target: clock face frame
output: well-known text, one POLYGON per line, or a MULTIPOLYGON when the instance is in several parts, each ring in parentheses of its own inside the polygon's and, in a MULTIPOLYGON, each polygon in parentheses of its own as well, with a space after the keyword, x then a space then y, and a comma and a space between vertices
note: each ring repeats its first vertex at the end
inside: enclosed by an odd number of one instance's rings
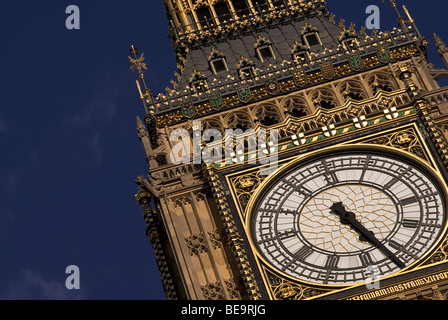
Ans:
POLYGON ((408 155, 393 149, 384 148, 347 146, 316 152, 302 159, 296 160, 280 169, 277 174, 263 183, 261 190, 249 207, 247 226, 250 240, 262 260, 282 274, 299 281, 323 286, 343 286, 364 283, 371 277, 373 269, 377 278, 390 276, 414 265, 431 252, 440 241, 447 228, 446 209, 446 190, 434 169, 408 155), (343 224, 341 218, 329 208, 336 202, 341 202, 347 211, 355 214, 356 220, 377 238, 382 246, 396 257, 400 263, 390 257, 382 250, 365 239, 349 224, 343 224))

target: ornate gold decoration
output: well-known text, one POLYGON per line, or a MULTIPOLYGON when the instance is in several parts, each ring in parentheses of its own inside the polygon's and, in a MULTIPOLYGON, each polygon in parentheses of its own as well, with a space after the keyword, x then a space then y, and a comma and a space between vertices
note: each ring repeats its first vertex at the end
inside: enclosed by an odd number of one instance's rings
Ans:
MULTIPOLYGON (((277 95, 280 95, 295 89, 310 85, 316 85, 323 82, 328 81, 336 77, 340 77, 358 73, 358 71, 353 71, 347 59, 347 63, 342 64, 334 67, 330 63, 322 64, 324 70, 325 78, 321 69, 318 69, 312 73, 302 73, 304 70, 294 70, 291 75, 291 79, 282 81, 278 81, 278 85, 279 89, 277 95)), ((409 46, 390 50, 391 60, 394 61, 406 58, 414 55, 419 51, 414 44, 409 46)), ((165 114, 156 116, 158 126, 162 126, 179 122, 185 118, 180 110, 165 114)), ((251 83, 251 90, 252 100, 260 100, 270 96, 265 87, 265 82, 258 88, 253 88, 253 83, 251 83)), ((229 108, 241 105, 238 95, 235 93, 230 95, 223 97, 223 104, 224 108, 229 108)), ((204 114, 212 111, 209 100, 204 98, 204 102, 195 105, 198 115, 204 114)), ((362 63, 365 68, 372 68, 381 64, 377 56, 362 59, 362 63)), ((152 108, 158 108, 165 105, 169 105, 167 97, 162 97, 152 108)), ((264 79, 270 80, 276 77, 274 71, 272 74, 266 71, 267 75, 264 79)), ((220 92, 216 90, 222 86, 211 83, 209 85, 210 88, 216 87, 213 92, 220 92)), ((291 68, 287 65, 278 67, 283 68, 285 72, 291 68)), ((176 104, 176 98, 170 102, 176 104)))
POLYGON ((405 300, 426 300, 424 299, 433 300, 436 298, 441 298, 442 296, 434 290, 427 290, 429 286, 439 291, 437 287, 441 281, 445 281, 448 277, 448 271, 438 271, 432 274, 428 274, 421 277, 403 280, 390 285, 382 286, 376 290, 371 290, 349 297, 341 298, 344 300, 375 300, 384 298, 390 296, 405 294, 405 300), (424 290, 429 291, 429 295, 421 293, 424 290), (412 290, 412 291, 406 294, 407 290, 412 290), (418 291, 414 291, 418 288, 418 291))
POLYGON ((244 179, 241 179, 240 182, 242 188, 244 189, 249 188, 254 185, 255 182, 249 177, 244 177, 244 179))
POLYGON ((430 265, 436 263, 437 263, 448 260, 448 235, 443 242, 439 247, 426 261, 422 263, 422 266, 426 265, 430 265))
POLYGON ((260 170, 257 169, 253 172, 231 179, 231 182, 234 187, 238 201, 242 212, 244 212, 249 200, 253 193, 265 178, 266 177, 260 176, 260 170))
POLYGON ((143 63, 144 59, 145 60, 143 52, 140 57, 137 59, 133 59, 132 57, 128 56, 128 57, 130 61, 133 65, 130 68, 133 73, 136 70, 141 71, 142 68, 146 70, 147 70, 146 63, 143 63))
POLYGON ((266 268, 265 270, 268 280, 269 288, 275 300, 303 300, 311 298, 328 292, 328 290, 324 290, 302 284, 298 282, 291 281, 269 271, 266 268))
POLYGON ((252 300, 259 300, 261 296, 256 280, 246 253, 242 243, 242 238, 236 226, 235 219, 231 214, 222 186, 216 173, 213 169, 211 165, 205 166, 204 164, 204 172, 214 196, 219 212, 222 221, 224 225, 227 238, 227 243, 232 251, 239 269, 242 275, 242 280, 245 289, 252 300))
POLYGON ((404 150, 421 158, 428 162, 430 162, 423 147, 414 128, 408 128, 410 129, 400 130, 401 131, 391 133, 366 141, 366 143, 376 144, 381 145, 393 147, 399 149, 404 150))
POLYGON ((412 138, 410 138, 408 133, 405 132, 397 136, 397 143, 400 145, 404 145, 410 143, 412 140, 412 138))
POLYGON ((300 70, 299 71, 294 73, 293 75, 295 84, 299 87, 302 87, 306 85, 308 81, 307 76, 305 72, 306 71, 300 70))

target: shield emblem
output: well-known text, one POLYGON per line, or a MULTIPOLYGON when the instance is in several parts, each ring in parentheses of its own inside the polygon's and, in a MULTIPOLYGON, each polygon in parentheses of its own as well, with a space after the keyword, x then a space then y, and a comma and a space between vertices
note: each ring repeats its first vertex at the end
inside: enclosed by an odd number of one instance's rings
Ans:
POLYGON ((274 95, 278 93, 279 91, 279 86, 277 81, 275 80, 271 80, 266 83, 266 89, 268 94, 274 95))
POLYGON ((299 87, 301 87, 305 86, 308 82, 307 76, 305 72, 306 71, 300 70, 302 71, 295 72, 294 75, 294 80, 295 84, 299 87))
POLYGON ((182 111, 183 115, 189 118, 193 117, 195 113, 195 109, 193 105, 189 103, 184 103, 184 105, 182 107, 182 111))
POLYGON ((216 94, 218 95, 211 96, 209 99, 209 100, 212 110, 219 111, 223 106, 223 100, 221 94, 216 94))
POLYGON ((356 55, 351 55, 349 58, 349 62, 350 68, 354 71, 360 71, 362 68, 363 67, 363 63, 360 55, 358 54, 354 54, 356 55))
POLYGON ((251 92, 249 86, 244 86, 239 88, 238 87, 237 92, 239 100, 243 103, 246 103, 250 101, 252 97, 251 94, 251 92))
POLYGON ((333 65, 330 61, 329 63, 327 63, 321 64, 321 70, 323 78, 329 80, 333 79, 336 75, 333 65))
POLYGON ((377 49, 377 54, 379 61, 383 63, 387 63, 389 62, 391 57, 390 55, 390 51, 388 46, 383 46, 377 49))

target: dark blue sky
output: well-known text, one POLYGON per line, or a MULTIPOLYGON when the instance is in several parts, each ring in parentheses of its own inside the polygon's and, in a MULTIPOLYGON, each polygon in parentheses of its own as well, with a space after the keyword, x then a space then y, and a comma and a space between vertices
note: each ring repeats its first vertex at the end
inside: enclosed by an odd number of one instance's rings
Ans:
MULTIPOLYGON (((137 76, 129 71, 128 50, 132 43, 145 54, 147 66, 146 81, 153 93, 163 92, 175 72, 174 53, 170 43, 162 0, 41 0, 0 0, 0 249, 0 299, 165 299, 152 251, 145 233, 145 225, 140 208, 134 198, 137 188, 133 181, 138 175, 146 174, 147 167, 135 127, 135 117, 144 115, 135 84, 137 76), (66 266, 76 264, 81 272, 80 290, 65 289, 66 266), (66 30, 66 6, 77 5, 81 13, 81 30, 66 30)), ((421 32, 430 39, 430 60, 438 67, 443 66, 433 46, 432 33, 437 32, 448 44, 448 30, 445 23, 448 4, 444 1, 406 1, 421 32)), ((378 0, 329 0, 328 5, 338 21, 341 17, 357 24, 357 31, 367 18, 365 8, 374 3, 381 8, 381 29, 397 26, 396 17, 389 5, 378 0)))

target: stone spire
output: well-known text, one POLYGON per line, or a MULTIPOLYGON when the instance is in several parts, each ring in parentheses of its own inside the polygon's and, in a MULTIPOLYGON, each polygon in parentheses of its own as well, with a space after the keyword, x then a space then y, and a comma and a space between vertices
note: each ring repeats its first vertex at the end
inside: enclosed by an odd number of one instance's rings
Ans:
POLYGON ((447 67, 448 69, 448 49, 445 44, 441 39, 436 33, 433 34, 436 47, 440 56, 443 60, 445 64, 447 67))
POLYGON ((149 135, 143 123, 139 117, 136 117, 137 130, 139 139, 142 143, 145 153, 147 161, 151 169, 158 167, 158 163, 155 159, 153 150, 149 139, 149 135))

